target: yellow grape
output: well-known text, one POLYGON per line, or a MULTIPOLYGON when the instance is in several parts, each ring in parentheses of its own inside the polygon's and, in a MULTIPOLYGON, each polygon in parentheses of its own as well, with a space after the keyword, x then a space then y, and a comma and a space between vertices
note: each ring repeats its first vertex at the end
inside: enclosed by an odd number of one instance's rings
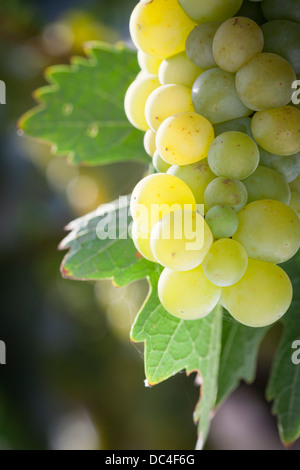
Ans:
POLYGON ((194 320, 202 318, 209 314, 216 307, 221 295, 221 289, 210 282, 203 273, 202 265, 192 270, 181 272, 176 271, 165 268, 160 277, 158 285, 158 293, 160 301, 165 309, 171 314, 178 318, 186 320, 194 320))
POLYGON ((130 20, 130 32, 132 40, 136 47, 145 53, 152 56, 163 59, 183 51, 185 47, 185 43, 188 35, 195 25, 195 24, 184 12, 179 5, 177 0, 153 0, 146 2, 139 2, 133 10, 130 20))
POLYGON ((148 130, 149 127, 146 121, 145 114, 145 106, 147 99, 151 92, 157 88, 160 84, 157 76, 148 74, 143 72, 131 83, 128 89, 125 96, 124 106, 126 115, 131 124, 138 129, 144 131, 148 130))
POLYGON ((147 123, 152 130, 156 132, 165 119, 181 112, 191 112, 194 110, 191 95, 191 89, 188 88, 181 85, 172 84, 161 86, 152 92, 147 99, 145 107, 145 115, 147 123))
POLYGON ((242 278, 246 271, 248 263, 248 256, 244 247, 238 242, 229 238, 225 238, 216 241, 211 247, 203 262, 203 271, 207 278, 214 284, 221 287, 229 286, 234 284, 242 278))
POLYGON ((245 274, 240 281, 232 286, 223 288, 222 297, 222 301, 225 307, 234 318, 239 322, 247 326, 254 327, 263 327, 271 324, 275 322, 285 314, 291 304, 293 292, 290 280, 284 270, 274 264, 257 260, 249 259, 248 266, 245 274))
POLYGON ((165 215, 156 224, 152 229, 150 243, 152 252, 159 263, 165 267, 178 271, 185 271, 190 270, 200 265, 207 253, 213 241, 213 236, 207 224, 204 219, 199 213, 188 210, 178 210, 165 215))
POLYGON ((156 150, 156 134, 152 129, 148 129, 145 133, 144 138, 144 147, 147 154, 152 158, 156 150))
POLYGON ((208 151, 211 144, 214 139, 214 130, 210 122, 202 116, 193 112, 182 112, 166 119, 161 125, 158 130, 156 138, 156 146, 161 156, 167 163, 177 165, 185 165, 197 162, 207 157, 208 151))
POLYGON ((291 194, 291 198, 289 206, 290 206, 292 210, 296 213, 299 219, 300 219, 300 194, 292 191, 291 194))
POLYGON ((300 222, 297 216, 292 209, 280 201, 272 200, 260 200, 251 203, 244 207, 239 214, 239 226, 233 238, 241 243, 247 250, 249 257, 260 260, 275 263, 281 263, 293 257, 300 247, 300 222))
POLYGON ((139 50, 137 54, 138 62, 141 69, 142 70, 150 74, 157 75, 158 75, 158 71, 162 60, 149 55, 144 53, 143 51, 139 50))
POLYGON ((131 198, 130 208, 132 217, 144 232, 150 233, 154 225, 160 220, 162 216, 174 210, 183 209, 196 210, 196 202, 192 192, 188 186, 181 180, 175 176, 162 173, 148 175, 140 181, 134 189, 131 198))
POLYGON ((148 260, 152 261, 153 262, 157 262, 151 250, 150 243, 150 235, 147 233, 142 231, 140 227, 138 226, 136 222, 133 222, 132 227, 132 239, 136 248, 141 255, 148 260))
POLYGON ((292 155, 300 151, 300 110, 293 106, 288 105, 278 108, 271 109, 264 111, 260 111, 254 114, 251 124, 251 130, 256 141, 262 148, 271 153, 277 155, 292 155))
POLYGON ((162 85, 171 84, 176 84, 185 86, 191 88, 196 79, 204 70, 196 65, 187 57, 186 52, 181 52, 162 61, 158 73, 159 79, 162 85))

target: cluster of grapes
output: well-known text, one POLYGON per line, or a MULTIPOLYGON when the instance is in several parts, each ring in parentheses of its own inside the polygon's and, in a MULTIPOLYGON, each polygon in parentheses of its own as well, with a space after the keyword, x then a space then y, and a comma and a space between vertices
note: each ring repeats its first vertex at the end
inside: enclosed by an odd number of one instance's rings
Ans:
POLYGON ((132 237, 139 252, 146 258, 164 266, 157 288, 161 303, 170 314, 183 319, 196 319, 207 316, 219 301, 237 321, 249 326, 260 327, 273 323, 287 311, 292 299, 291 281, 279 264, 292 258, 300 247, 300 109, 292 100, 297 76, 300 72, 300 6, 298 0, 251 0, 141 0, 133 10, 130 22, 131 37, 137 49, 141 71, 126 93, 125 111, 130 122, 145 133, 144 144, 146 152, 153 158, 154 173, 143 178, 134 189, 131 200, 133 222, 132 237), (287 2, 295 8, 291 13, 287 2))

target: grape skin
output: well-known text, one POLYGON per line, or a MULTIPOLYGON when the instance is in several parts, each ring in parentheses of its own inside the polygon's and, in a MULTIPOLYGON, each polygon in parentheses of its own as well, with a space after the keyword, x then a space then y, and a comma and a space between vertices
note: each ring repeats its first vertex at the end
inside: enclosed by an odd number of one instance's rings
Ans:
POLYGON ((242 0, 227 0, 224 3, 224 0, 212 0, 208 1, 190 0, 178 0, 180 5, 186 13, 191 18, 198 23, 205 23, 213 21, 217 21, 222 22, 234 15, 238 11, 242 4, 242 0))
POLYGON ((214 284, 220 287, 225 287, 233 285, 242 278, 246 271, 248 263, 248 256, 246 250, 240 243, 228 238, 215 241, 211 247, 203 262, 203 271, 206 277, 214 284))
POLYGON ((159 80, 162 85, 172 84, 176 84, 185 86, 191 88, 196 79, 205 69, 200 68, 192 62, 188 58, 185 51, 170 57, 163 60, 159 68, 158 74, 159 80))
POLYGON ((220 177, 211 181, 208 185, 206 189, 204 195, 205 205, 206 211, 217 205, 226 205, 232 208, 237 212, 238 212, 247 204, 248 196, 246 188, 241 181, 233 178, 226 178, 220 177))
POLYGON ((257 170, 248 178, 243 181, 248 193, 248 203, 258 200, 268 199, 277 200, 289 206, 291 195, 290 189, 288 184, 280 174, 273 170, 269 168, 262 166, 258 166, 257 170))
POLYGON ((212 47, 214 36, 216 32, 220 25, 220 23, 212 22, 201 24, 192 30, 186 41, 186 53, 189 59, 197 66, 204 70, 217 66, 213 55, 212 47))
POLYGON ((150 245, 150 235, 142 231, 140 227, 138 226, 136 222, 132 223, 131 233, 132 239, 136 248, 141 255, 148 260, 153 262, 157 262, 152 252, 150 245))
POLYGON ((206 214, 205 219, 211 230, 213 234, 214 238, 218 239, 223 238, 228 238, 233 236, 237 230, 238 226, 238 216, 234 209, 228 206, 224 205, 217 205, 208 210, 206 214))
POLYGON ((203 272, 202 265, 192 270, 181 272, 176 271, 165 268, 160 277, 158 284, 158 294, 161 303, 167 312, 178 318, 185 320, 194 320, 202 318, 208 315, 216 307, 221 295, 221 288, 211 283, 206 277, 203 272))
POLYGON ((222 295, 222 301, 225 307, 234 318, 239 322, 247 326, 257 328, 269 325, 280 319, 287 311, 291 303, 293 292, 291 283, 289 278, 283 269, 273 264, 257 260, 249 259, 248 266, 245 274, 240 281, 232 286, 223 288, 222 295))

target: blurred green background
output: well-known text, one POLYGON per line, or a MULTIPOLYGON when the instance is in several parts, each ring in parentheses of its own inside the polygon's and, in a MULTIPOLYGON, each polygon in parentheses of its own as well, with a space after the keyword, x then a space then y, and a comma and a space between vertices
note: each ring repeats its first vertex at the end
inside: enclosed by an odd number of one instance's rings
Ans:
MULTIPOLYGON (((140 282, 121 289, 114 288, 110 281, 87 283, 62 280, 59 269, 63 254, 56 249, 65 234, 63 228, 71 220, 122 194, 128 194, 147 169, 139 164, 116 164, 99 168, 80 168, 68 165, 65 159, 52 156, 48 146, 31 140, 17 132, 17 119, 35 103, 31 93, 37 88, 46 84, 43 75, 44 69, 52 64, 67 63, 73 54, 83 54, 81 45, 84 41, 97 39, 112 42, 128 40, 128 20, 136 0, 9 0, 0 0, 0 79, 5 81, 7 89, 7 105, 0 105, 1 164, 0 173, 0 257, 1 263, 0 340, 5 341, 7 350, 7 366, 0 366, 0 449, 193 449, 196 441, 196 430, 192 420, 193 409, 198 399, 199 390, 193 383, 194 377, 187 378, 183 373, 152 389, 144 387, 143 345, 132 345, 129 340, 130 326, 147 293, 147 282, 140 282)), ((280 333, 276 328, 266 339, 261 351, 258 378, 253 386, 242 385, 214 419, 207 449, 281 449, 274 418, 270 415, 270 405, 264 401, 264 392, 272 355, 280 333)))

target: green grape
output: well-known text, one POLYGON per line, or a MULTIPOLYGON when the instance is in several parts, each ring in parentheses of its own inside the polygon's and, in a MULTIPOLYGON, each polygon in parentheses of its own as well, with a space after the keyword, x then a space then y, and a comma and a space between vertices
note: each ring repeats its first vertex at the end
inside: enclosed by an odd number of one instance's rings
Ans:
POLYGON ((298 250, 300 246, 300 223, 295 213, 286 205, 279 201, 271 200, 260 200, 248 204, 239 214, 239 227, 233 238, 243 244, 248 253, 249 257, 274 263, 281 263, 290 259, 298 250))
POLYGON ((237 230, 238 226, 238 216, 234 209, 231 207, 223 205, 217 205, 208 210, 205 219, 212 232, 213 235, 216 239, 232 237, 237 230))
POLYGON ((208 164, 206 159, 204 159, 194 164, 179 166, 173 165, 168 169, 167 173, 176 176, 186 183, 192 191, 194 195, 197 204, 204 204, 204 192, 207 186, 215 177, 210 168, 208 164))
POLYGON ((292 21, 280 20, 276 20, 265 23, 262 27, 265 42, 264 51, 275 53, 283 57, 290 63, 296 74, 300 74, 300 60, 299 49, 300 27, 299 23, 296 23, 292 21))
POLYGON ((214 36, 220 24, 215 22, 207 22, 200 25, 193 29, 189 35, 186 42, 186 53, 188 58, 196 65, 202 69, 206 69, 217 66, 215 60, 213 56, 212 45, 214 36))
POLYGON ((299 153, 294 155, 286 156, 275 155, 270 153, 259 147, 260 155, 260 161, 261 165, 268 167, 276 171, 281 174, 286 182, 289 183, 293 181, 299 175, 300 171, 300 157, 299 153))
POLYGON ((188 88, 181 85, 170 84, 168 85, 161 86, 152 92, 147 99, 145 107, 145 114, 146 120, 150 128, 156 132, 164 120, 169 117, 182 112, 194 112, 191 96, 191 90, 188 88))
POLYGON ((193 269, 201 264, 209 249, 213 242, 213 236, 207 224, 202 216, 196 212, 188 210, 178 210, 165 215, 156 224, 152 229, 150 243, 152 252, 157 260, 162 266, 178 271, 187 271, 193 269))
POLYGON ((196 22, 200 24, 209 22, 214 21, 222 22, 234 15, 238 11, 242 4, 242 0, 226 0, 224 3, 224 0, 212 0, 208 1, 190 0, 177 0, 187 15, 196 22))
POLYGON ((285 155, 292 155, 298 153, 300 150, 300 111, 296 108, 290 105, 282 107, 268 110, 255 113, 252 119, 251 127, 253 135, 257 143, 265 150, 271 153, 284 156, 285 155))
POLYGON ((135 7, 131 15, 129 28, 132 40, 136 47, 148 55, 163 59, 183 51, 185 47, 185 43, 188 35, 196 24, 184 13, 179 5, 177 0, 153 0, 146 2, 139 2, 135 7))
POLYGON ((184 51, 173 56, 167 58, 163 60, 159 68, 158 74, 161 85, 176 84, 185 86, 191 88, 196 79, 205 69, 200 68, 192 62, 190 60, 184 51))
POLYGON ((240 9, 236 14, 236 16, 241 16, 250 18, 260 25, 264 23, 266 21, 263 15, 260 4, 258 2, 254 2, 251 0, 244 0, 242 5, 240 9))
POLYGON ((148 130, 149 127, 146 121, 145 114, 145 105, 148 97, 160 84, 157 76, 147 74, 143 71, 131 84, 128 89, 125 96, 124 106, 126 115, 131 124, 138 129, 144 131, 148 130))
POLYGON ((136 248, 141 255, 148 260, 153 262, 157 262, 151 250, 150 243, 150 235, 142 231, 140 227, 135 223, 137 222, 133 222, 132 227, 132 239, 136 248))
POLYGON ((251 130, 251 118, 249 117, 242 117, 214 125, 215 135, 215 136, 219 136, 221 134, 225 132, 232 131, 242 132, 248 135, 252 138, 253 138, 253 136, 251 130))
POLYGON ((207 210, 208 210, 217 205, 226 205, 232 208, 238 213, 247 203, 248 196, 247 191, 243 183, 237 179, 231 178, 226 178, 220 177, 211 181, 208 185, 206 189, 204 194, 205 206, 207 210))
POLYGON ((238 95, 244 104, 249 108, 256 111, 262 111, 287 105, 291 101, 293 92, 292 85, 296 78, 295 72, 287 61, 279 55, 271 53, 263 53, 258 54, 239 69, 236 75, 236 87, 238 95))
POLYGON ((291 198, 289 206, 297 215, 300 220, 300 194, 297 192, 293 192, 292 190, 291 194, 291 198))
POLYGON ((224 238, 215 242, 211 247, 203 262, 203 271, 205 275, 209 280, 209 281, 218 286, 223 287, 231 286, 237 282, 242 278, 246 271, 248 263, 248 256, 246 250, 240 243, 228 238, 224 238))
POLYGON ((260 157, 258 148, 253 139, 243 132, 232 131, 228 131, 215 138, 209 149, 208 156, 208 163, 211 169, 217 176, 230 177, 240 179, 246 178, 254 172, 258 166, 260 157))
POLYGON ((214 131, 212 126, 206 118, 193 112, 182 112, 164 120, 157 132, 156 141, 157 149, 164 160, 169 164, 184 165, 194 163, 202 159, 207 157, 209 147, 214 138, 214 131))
POLYGON ((160 173, 166 173, 168 169, 169 169, 171 165, 170 165, 161 158, 158 151, 155 151, 155 152, 152 159, 153 165, 156 171, 160 173))
POLYGON ((223 70, 233 73, 235 72, 250 59, 263 50, 264 43, 264 39, 262 31, 255 21, 245 17, 235 17, 229 19, 222 24, 217 31, 214 37, 213 44, 213 52, 214 58, 218 66, 223 70))
POLYGON ((178 318, 186 320, 194 320, 202 318, 208 315, 216 307, 221 295, 221 288, 211 283, 204 274, 201 266, 192 270, 181 272, 176 271, 165 268, 160 277, 158 285, 158 294, 161 303, 167 312, 178 318))
POLYGON ((181 180, 175 176, 161 173, 146 176, 137 184, 132 193, 130 205, 130 210, 132 216, 143 232, 150 233, 153 227, 162 216, 175 210, 182 209, 196 210, 196 202, 192 192, 188 186, 181 180))
POLYGON ((234 74, 224 71, 219 68, 215 68, 204 71, 196 80, 192 89, 192 98, 194 106, 196 112, 207 118, 213 125, 222 122, 227 121, 241 117, 247 116, 251 114, 251 110, 244 105, 238 96, 235 85, 235 78, 234 74))
POLYGON ((285 204, 289 204, 291 195, 289 185, 279 173, 269 168, 262 166, 258 166, 255 172, 249 177, 243 181, 248 193, 248 204, 257 200, 268 199, 276 200, 280 201, 285 204))
POLYGON ((300 175, 298 175, 298 177, 289 184, 291 191, 298 192, 300 195, 300 175))
POLYGON ((158 59, 154 57, 144 53, 142 50, 139 50, 137 54, 138 61, 139 67, 140 65, 141 70, 153 75, 158 75, 158 73, 159 67, 162 61, 161 59, 158 59))
POLYGON ((144 137, 144 142, 143 140, 145 150, 147 154, 152 158, 156 149, 156 133, 151 129, 149 129, 145 132, 144 137))
POLYGON ((232 286, 224 288, 222 292, 222 300, 226 308, 233 317, 239 322, 250 327, 263 327, 272 324, 281 318, 287 311, 292 301, 293 292, 292 285, 288 276, 282 268, 273 264, 257 260, 249 259, 247 269, 245 274, 240 281, 232 286))
POLYGON ((283 19, 287 20, 300 22, 300 13, 299 0, 264 0, 262 3, 262 10, 264 15, 266 19, 270 21, 272 20, 283 19))

